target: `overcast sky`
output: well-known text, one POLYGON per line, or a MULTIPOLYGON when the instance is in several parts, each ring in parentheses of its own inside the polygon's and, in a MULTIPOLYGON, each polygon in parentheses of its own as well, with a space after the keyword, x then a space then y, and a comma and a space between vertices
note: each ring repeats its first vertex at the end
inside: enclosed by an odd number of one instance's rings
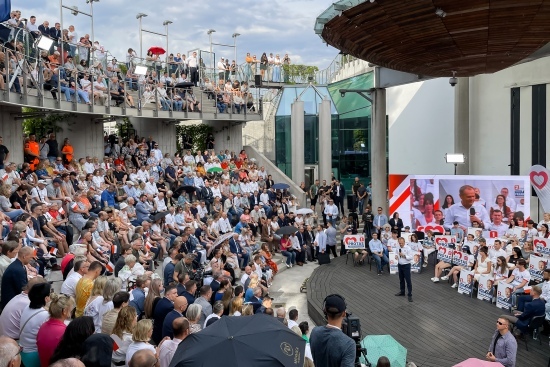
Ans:
MULTIPOLYGON (((335 0, 236 0, 230 1, 216 0, 183 1, 125 0, 101 0, 94 4, 94 18, 95 38, 120 60, 124 60, 125 51, 130 47, 137 51, 139 57, 139 28, 136 14, 140 12, 148 14, 142 23, 144 29, 164 34, 163 21, 168 20, 174 21, 169 30, 169 51, 175 54, 179 52, 184 53, 197 48, 209 51, 209 39, 206 32, 210 27, 217 31, 213 35, 213 43, 233 44, 232 34, 236 32, 242 34, 237 40, 238 63, 242 62, 247 51, 260 57, 262 52, 283 54, 288 53, 293 63, 300 63, 317 66, 321 69, 325 69, 339 52, 331 47, 327 47, 313 31, 315 18, 335 0)), ((52 27, 60 18, 59 2, 55 0, 12 0, 12 10, 20 9, 26 19, 35 14, 38 25, 47 19, 52 27)), ((63 10, 63 29, 74 24, 79 37, 91 32, 91 19, 83 15, 73 16, 69 10, 63 10)), ((166 41, 164 37, 143 33, 143 48, 145 53, 148 47, 155 45, 166 46, 166 41)), ((62 0, 65 6, 78 6, 79 10, 89 12, 90 7, 85 0, 62 0)), ((216 57, 225 57, 234 58, 233 48, 214 46, 216 57)))

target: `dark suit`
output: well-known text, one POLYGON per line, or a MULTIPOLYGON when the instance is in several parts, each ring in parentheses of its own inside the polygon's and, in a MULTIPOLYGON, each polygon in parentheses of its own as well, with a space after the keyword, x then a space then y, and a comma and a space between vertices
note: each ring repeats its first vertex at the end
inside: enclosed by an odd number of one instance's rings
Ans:
POLYGON ((28 282, 27 278, 27 274, 24 266, 20 260, 17 257, 16 260, 8 266, 4 272, 2 279, 1 288, 1 308, 4 308, 9 301, 17 295, 21 293, 23 288, 28 282))
POLYGON ((58 41, 61 37, 61 30, 57 30, 54 26, 53 28, 49 28, 50 37, 56 41, 58 41))
POLYGON ((398 238, 399 237, 401 236, 401 232, 404 226, 402 219, 400 218, 396 219, 392 218, 388 222, 391 227, 391 231, 397 230, 398 234, 398 238))
MULTIPOLYGON (((307 235, 305 231, 303 233, 299 231, 295 234, 298 239, 301 248, 301 252, 296 252, 296 262, 299 263, 305 263, 306 261, 306 255, 309 255, 309 250, 307 246, 306 239, 307 235)), ((310 256, 307 257, 310 258, 310 256)))
POLYGON ((42 24, 38 26, 38 30, 42 33, 41 34, 49 37, 50 35, 50 27, 45 28, 43 24, 42 24))
POLYGON ((210 285, 210 286, 212 290, 212 295, 210 301, 211 304, 215 303, 214 302, 216 292, 219 290, 220 285, 219 281, 215 280, 213 280, 210 285))
POLYGON ((242 258, 243 262, 244 265, 242 265, 243 267, 247 265, 248 265, 250 256, 248 253, 244 253, 241 247, 234 239, 235 238, 231 238, 229 241, 229 245, 231 253, 236 254, 240 262, 240 258, 242 258), (240 257, 238 256, 241 255, 240 257))
POLYGON ((342 215, 344 215, 345 211, 344 210, 344 200, 346 196, 345 188, 344 188, 343 184, 339 184, 338 186, 335 185, 332 189, 332 193, 331 197, 332 197, 336 206, 340 210, 342 215))
POLYGON ((173 329, 172 324, 175 319, 184 316, 175 310, 172 310, 165 316, 164 321, 162 327, 162 338, 166 337, 167 336, 171 338, 173 338, 173 329))
POLYGON ((157 345, 162 340, 163 326, 164 321, 167 315, 174 309, 174 305, 171 301, 164 297, 159 300, 153 311, 153 317, 154 321, 152 339, 157 345))
POLYGON ((187 299, 188 305, 190 305, 194 303, 195 301, 195 297, 190 293, 186 290, 180 295, 183 296, 187 299))
POLYGON ((520 331, 524 333, 528 332, 528 325, 532 318, 536 316, 540 316, 545 315, 545 304, 546 304, 543 300, 539 299, 535 299, 525 305, 525 311, 517 317, 518 319, 515 325, 520 331))

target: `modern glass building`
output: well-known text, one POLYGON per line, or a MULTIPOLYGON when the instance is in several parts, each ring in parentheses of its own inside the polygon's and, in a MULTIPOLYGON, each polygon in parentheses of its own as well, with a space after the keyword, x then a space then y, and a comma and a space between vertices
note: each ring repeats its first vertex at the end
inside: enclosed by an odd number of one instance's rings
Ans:
POLYGON ((352 182, 357 175, 365 183, 370 182, 370 135, 371 103, 356 93, 347 93, 343 98, 338 90, 343 89, 370 89, 373 85, 373 73, 364 74, 328 85, 316 87, 320 94, 313 88, 285 86, 275 116, 275 139, 276 163, 278 167, 290 177, 292 176, 291 141, 291 105, 302 92, 300 99, 304 102, 304 143, 306 174, 306 180, 311 180, 314 176, 312 168, 318 165, 319 150, 326 147, 319 147, 318 141, 319 133, 319 105, 325 95, 331 99, 331 107, 332 119, 331 123, 332 149, 332 171, 334 176, 343 182, 346 187, 350 188, 352 182))

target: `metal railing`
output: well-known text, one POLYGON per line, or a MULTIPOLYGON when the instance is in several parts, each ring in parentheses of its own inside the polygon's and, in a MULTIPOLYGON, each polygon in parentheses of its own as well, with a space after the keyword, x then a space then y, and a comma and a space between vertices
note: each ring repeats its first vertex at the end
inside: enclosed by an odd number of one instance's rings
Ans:
POLYGON ((53 46, 53 50, 58 51, 58 55, 50 55, 50 50, 39 50, 37 40, 27 31, 20 28, 12 28, 13 46, 0 46, 5 58, 6 89, 2 94, 4 100, 25 104, 32 98, 37 98, 31 105, 38 107, 51 107, 50 98, 54 100, 54 108, 72 111, 109 114, 113 112, 139 116, 151 116, 143 113, 148 110, 152 111, 152 117, 189 118, 188 113, 197 113, 201 115, 192 118, 202 118, 204 113, 210 113, 215 118, 234 119, 241 113, 245 119, 248 114, 257 115, 261 109, 258 101, 260 94, 259 90, 251 90, 241 84, 235 85, 236 90, 226 91, 224 87, 207 90, 204 81, 196 81, 196 84, 186 83, 187 79, 170 63, 159 61, 144 60, 134 57, 127 63, 119 63, 108 50, 103 50, 104 57, 98 58, 91 48, 86 62, 79 63, 74 61, 79 57, 78 47, 72 51, 53 46), (136 65, 146 65, 146 72, 142 75, 135 74, 136 65), (62 106, 62 93, 71 105, 62 106), (175 78, 164 73, 175 72, 175 78), (127 113, 135 106, 136 113, 127 113), (184 114, 175 116, 173 112, 180 112, 184 114), (92 60, 92 64, 88 67, 87 60, 92 60), (13 96, 19 94, 19 99, 13 96), (73 56, 72 62, 69 56, 73 56))
POLYGON ((358 59, 350 55, 346 55, 338 54, 329 65, 328 67, 315 73, 314 79, 316 84, 321 85, 327 85, 334 81, 336 74, 346 65, 358 59))

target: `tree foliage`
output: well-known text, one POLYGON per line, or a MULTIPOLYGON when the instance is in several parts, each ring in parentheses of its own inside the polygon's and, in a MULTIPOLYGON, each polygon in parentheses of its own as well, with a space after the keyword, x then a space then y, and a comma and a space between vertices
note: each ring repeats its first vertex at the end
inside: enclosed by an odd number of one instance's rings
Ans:
POLYGON ((183 148, 182 140, 182 136, 185 135, 190 136, 193 142, 193 147, 192 151, 196 151, 199 150, 204 151, 206 148, 206 139, 208 134, 212 133, 212 127, 208 125, 202 124, 197 124, 193 125, 176 125, 177 143, 177 148, 180 152, 183 148))
MULTIPOLYGON (((43 116, 25 118, 23 121, 23 130, 25 134, 35 133, 38 136, 43 136, 50 132, 56 133, 62 131, 62 128, 58 126, 59 122, 63 121, 74 116, 74 114, 70 113, 44 113, 43 116)), ((33 113, 40 114, 40 110, 35 108, 25 107, 22 109, 24 113, 33 113)))
POLYGON ((284 74, 288 76, 288 82, 287 82, 285 77, 285 82, 291 84, 301 84, 308 83, 308 77, 314 77, 315 73, 319 70, 317 66, 298 65, 292 64, 290 65, 283 65, 284 74))

